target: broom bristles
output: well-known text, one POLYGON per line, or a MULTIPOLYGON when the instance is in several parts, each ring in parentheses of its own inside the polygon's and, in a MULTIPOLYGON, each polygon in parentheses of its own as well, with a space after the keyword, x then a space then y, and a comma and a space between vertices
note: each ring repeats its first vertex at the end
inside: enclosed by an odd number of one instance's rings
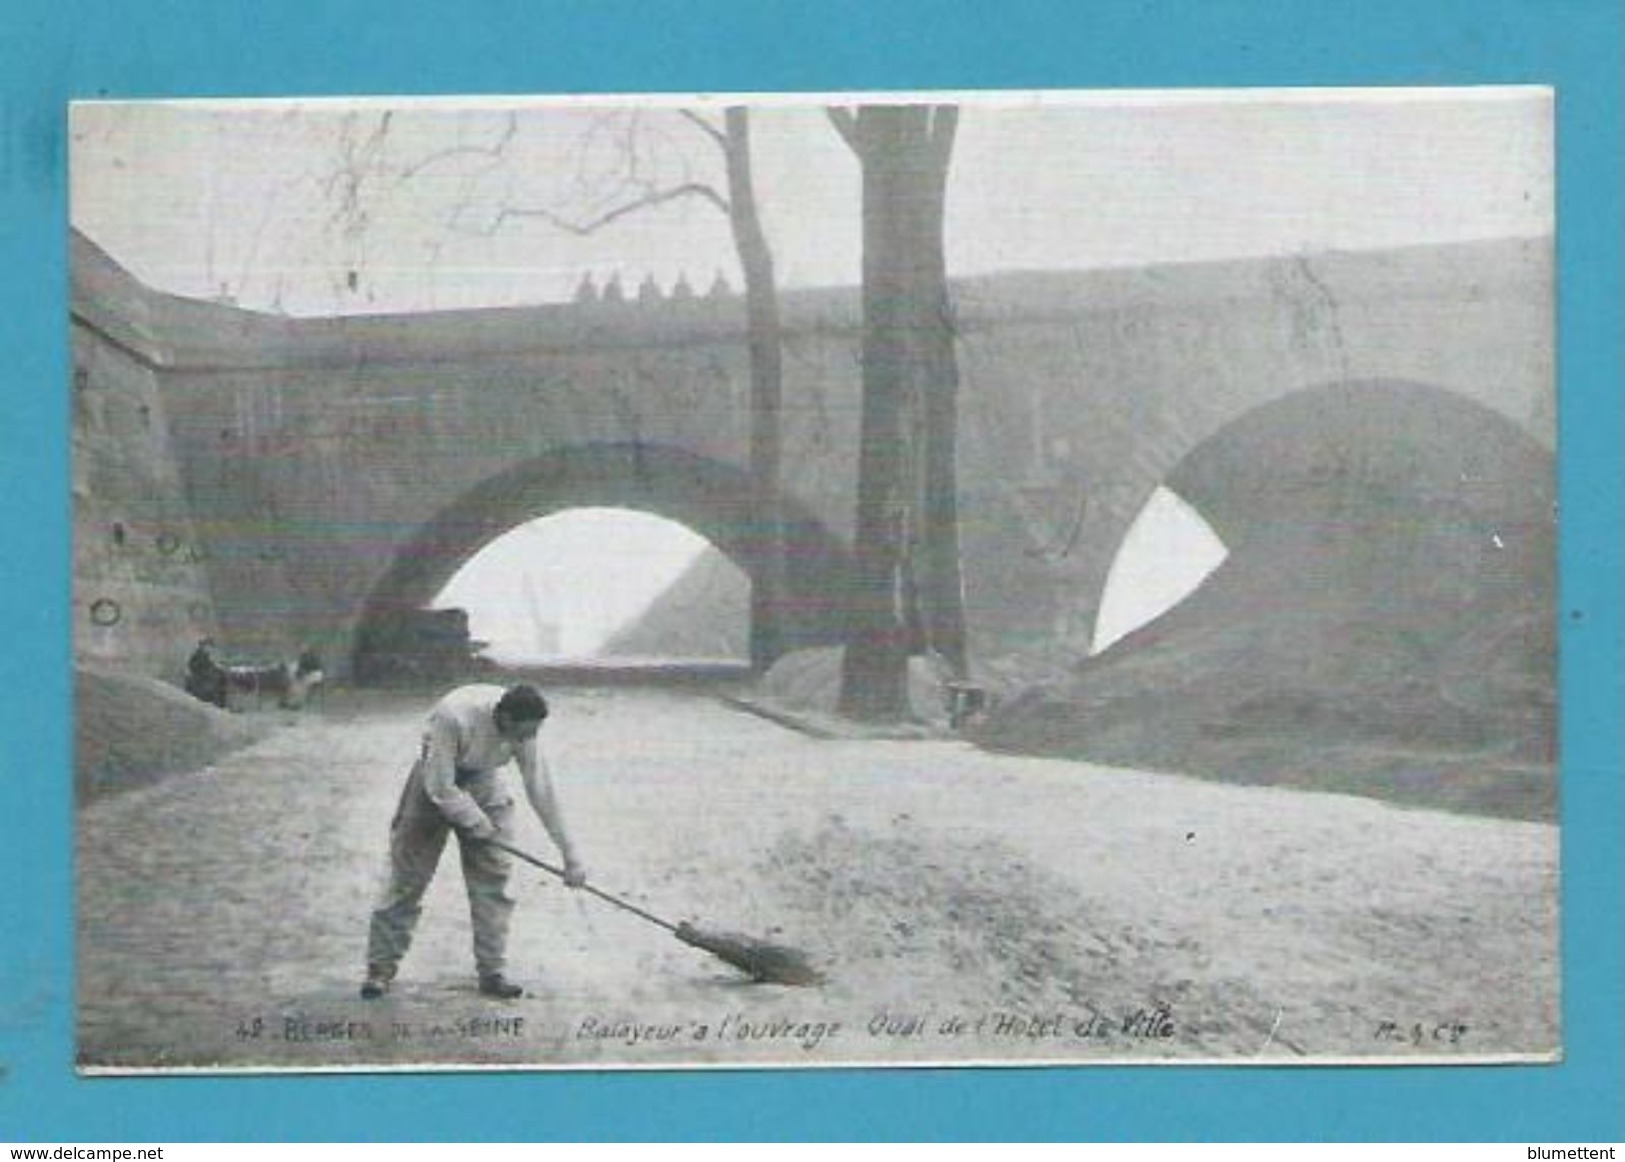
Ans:
POLYGON ((685 922, 678 925, 676 934, 683 942, 711 953, 760 982, 769 982, 795 986, 811 986, 823 983, 824 977, 799 950, 785 946, 761 941, 735 933, 707 932, 685 922))

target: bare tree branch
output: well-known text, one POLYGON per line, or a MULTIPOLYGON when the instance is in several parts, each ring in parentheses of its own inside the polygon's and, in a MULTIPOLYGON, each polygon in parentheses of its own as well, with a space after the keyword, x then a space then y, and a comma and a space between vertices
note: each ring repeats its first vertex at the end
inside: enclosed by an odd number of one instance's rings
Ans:
POLYGON ((378 183, 388 170, 384 162, 394 111, 384 111, 367 135, 358 139, 359 114, 350 114, 341 121, 337 147, 339 166, 322 184, 324 196, 335 203, 323 226, 324 233, 337 237, 346 253, 339 259, 344 270, 332 272, 330 280, 336 297, 341 299, 360 292, 360 271, 368 265, 368 232, 372 221, 371 200, 365 191, 378 183))
MULTIPOLYGON (((512 114, 500 138, 490 146, 458 146, 420 159, 403 174, 402 181, 435 163, 460 157, 481 157, 485 161, 462 176, 461 188, 443 222, 449 230, 466 235, 493 237, 509 220, 536 219, 576 236, 588 236, 631 214, 686 199, 699 198, 729 217, 732 213, 731 198, 710 182, 694 177, 685 163, 680 173, 661 176, 651 164, 653 149, 666 139, 639 113, 609 112, 593 117, 576 153, 574 212, 533 205, 504 204, 485 212, 477 212, 471 199, 476 185, 485 175, 509 162, 508 149, 518 129, 512 114), (613 158, 613 164, 606 167, 603 160, 613 158)), ((728 156, 729 143, 725 134, 698 113, 678 109, 683 118, 704 133, 728 156)))
MULTIPOLYGON (((630 202, 641 207, 669 200, 674 189, 703 186, 721 199, 720 188, 702 176, 697 177, 685 151, 662 122, 652 120, 640 111, 607 113, 596 120, 584 139, 575 183, 577 212, 570 216, 579 222, 597 219, 630 202), (678 172, 671 172, 671 162, 678 162, 678 172)), ((718 131, 696 115, 678 109, 680 115, 707 134, 726 156, 726 143, 718 131)), ((725 203, 712 199, 713 203, 726 212, 725 203)))
POLYGON ((729 213, 729 202, 708 184, 697 182, 689 182, 655 191, 619 205, 586 221, 576 221, 544 208, 502 207, 484 233, 493 233, 509 219, 528 218, 540 219, 558 228, 578 236, 587 236, 628 215, 663 204, 696 196, 709 202, 725 214, 729 213))
POLYGON ((487 146, 475 145, 456 146, 432 153, 402 170, 399 181, 409 180, 429 167, 455 158, 466 157, 479 157, 489 159, 500 159, 518 131, 517 116, 511 112, 507 115, 504 129, 496 144, 487 146))
POLYGON ((688 109, 681 109, 679 114, 709 136, 716 144, 726 152, 728 145, 728 140, 724 132, 696 112, 688 109))
MULTIPOLYGON (((371 170, 376 169, 388 135, 394 111, 384 111, 375 126, 360 142, 356 138, 357 118, 353 115, 343 120, 338 147, 341 165, 324 181, 324 194, 330 197, 338 192, 340 204, 330 218, 330 224, 337 225, 341 220, 351 223, 364 220, 366 215, 361 203, 361 189, 371 170)), ((350 234, 351 228, 346 226, 345 232, 350 234)))

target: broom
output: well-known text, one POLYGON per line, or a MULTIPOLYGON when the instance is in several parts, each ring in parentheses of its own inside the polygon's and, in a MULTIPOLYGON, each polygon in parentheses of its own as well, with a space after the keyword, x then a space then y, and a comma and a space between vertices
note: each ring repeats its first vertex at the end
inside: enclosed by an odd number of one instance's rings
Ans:
MULTIPOLYGON (((796 986, 811 986, 823 983, 824 977, 799 950, 733 933, 709 932, 686 922, 674 924, 586 882, 581 889, 612 905, 666 930, 684 943, 712 954, 751 977, 754 981, 796 986)), ((486 842, 561 879, 566 875, 563 870, 503 841, 491 839, 486 842)))

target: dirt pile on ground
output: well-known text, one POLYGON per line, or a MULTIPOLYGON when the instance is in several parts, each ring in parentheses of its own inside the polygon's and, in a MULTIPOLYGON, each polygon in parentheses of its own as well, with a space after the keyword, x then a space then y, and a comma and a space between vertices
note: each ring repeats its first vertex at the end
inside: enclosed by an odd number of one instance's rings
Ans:
POLYGON ((266 722, 219 710, 159 680, 78 666, 75 671, 75 776, 79 802, 149 783, 165 775, 199 769, 263 737, 269 728, 266 722))
POLYGON ((783 711, 791 724, 799 724, 827 737, 924 737, 948 729, 948 697, 943 674, 926 659, 918 656, 909 659, 906 690, 909 721, 902 723, 861 723, 842 717, 839 710, 844 649, 836 646, 796 650, 778 659, 749 692, 748 701, 765 711, 783 711))
POLYGON ((1076 666, 1074 674, 1006 699, 979 738, 999 749, 1206 775, 1233 781, 1359 793, 1400 802, 1525 819, 1551 819, 1554 814, 1556 530, 1551 453, 1492 413, 1414 384, 1381 382, 1299 393, 1251 413, 1193 451, 1168 477, 1168 487, 1200 511, 1227 548, 1226 561, 1174 610, 1076 666))
POLYGON ((1443 630, 1388 604, 1332 599, 1284 585, 1278 577, 1222 569, 1184 605, 1079 666, 1069 681, 1028 689, 1000 706, 975 737, 991 749, 1176 771, 1240 782, 1354 793, 1405 803, 1521 819, 1555 818, 1555 631, 1535 603, 1507 604, 1462 616, 1443 630))
POLYGON ((708 547, 636 620, 613 635, 600 652, 606 656, 742 659, 749 655, 748 635, 750 584, 743 571, 718 549, 708 547))

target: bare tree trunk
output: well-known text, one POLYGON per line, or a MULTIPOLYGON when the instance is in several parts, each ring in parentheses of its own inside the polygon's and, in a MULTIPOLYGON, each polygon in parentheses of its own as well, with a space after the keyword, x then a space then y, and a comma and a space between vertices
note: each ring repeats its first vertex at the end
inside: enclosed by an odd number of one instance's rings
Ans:
POLYGON ((965 677, 968 669, 959 522, 957 472, 958 395, 959 379, 952 307, 948 290, 944 244, 946 180, 957 124, 957 107, 947 106, 933 109, 926 147, 929 168, 921 175, 922 197, 928 208, 928 220, 922 224, 921 238, 924 285, 919 288, 922 367, 923 482, 920 513, 921 603, 926 645, 944 659, 956 677, 965 677))
POLYGON ((855 116, 832 110, 831 120, 857 154, 863 168, 863 390, 855 544, 855 579, 849 598, 850 632, 842 676, 841 711, 864 720, 891 720, 907 714, 907 662, 910 654, 936 649, 961 673, 965 662, 954 471, 957 371, 948 306, 942 233, 947 164, 955 125, 954 111, 922 106, 864 106, 855 116))
POLYGON ((902 180, 897 169, 904 130, 903 109, 864 107, 844 132, 862 166, 863 291, 862 392, 854 550, 854 580, 847 593, 846 614, 851 628, 843 665, 840 710, 856 718, 881 720, 901 717, 906 710, 907 612, 901 607, 913 599, 907 590, 905 498, 910 491, 904 414, 906 330, 899 315, 908 283, 903 268, 909 258, 900 238, 902 180))
MULTIPOLYGON (((773 257, 762 225, 753 184, 749 113, 744 106, 726 108, 721 126, 695 110, 680 110, 680 115, 713 142, 724 158, 728 190, 726 197, 708 182, 689 178, 662 184, 637 181, 638 120, 628 121, 621 133, 627 174, 625 197, 581 219, 545 207, 506 205, 498 212, 492 229, 510 220, 535 218, 578 236, 589 236, 635 214, 680 200, 701 199, 728 216, 743 274, 746 291, 751 398, 749 486, 753 544, 750 649, 753 668, 763 669, 785 649, 784 620, 785 580, 783 516, 780 503, 781 449, 782 339, 773 257)), ((510 121, 509 131, 488 153, 500 158, 515 130, 510 121)))
POLYGON ((746 289, 751 395, 750 480, 755 539, 761 554, 751 593, 750 653, 753 669, 763 670, 783 651, 782 604, 785 586, 783 522, 780 510, 782 359, 780 316, 772 256, 763 231, 753 189, 748 110, 731 106, 725 113, 725 146, 729 187, 729 216, 746 289))

